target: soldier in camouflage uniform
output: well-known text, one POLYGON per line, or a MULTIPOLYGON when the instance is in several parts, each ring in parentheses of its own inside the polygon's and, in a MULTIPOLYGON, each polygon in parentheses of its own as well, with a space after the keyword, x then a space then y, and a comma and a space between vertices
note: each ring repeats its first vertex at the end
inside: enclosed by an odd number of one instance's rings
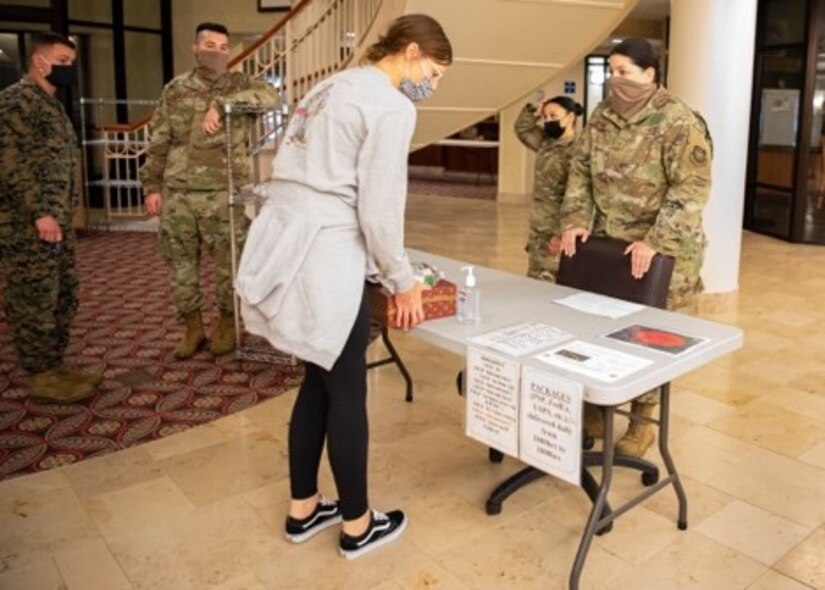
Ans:
POLYGON ((69 341, 71 322, 77 307, 78 280, 75 269, 75 236, 72 224, 72 208, 80 199, 79 167, 80 159, 76 135, 62 105, 54 96, 58 87, 71 87, 74 77, 75 45, 66 38, 53 32, 36 35, 32 42, 28 73, 21 81, 0 93, 0 268, 5 281, 4 295, 6 316, 21 366, 29 373, 30 396, 47 401, 70 403, 89 397, 103 378, 99 375, 78 373, 63 363, 63 355, 69 341))
POLYGON ((577 118, 584 112, 581 106, 569 97, 559 96, 540 103, 538 109, 532 104, 525 105, 515 123, 515 132, 520 141, 528 148, 536 152, 533 196, 529 219, 530 231, 525 250, 528 254, 528 277, 554 282, 559 262, 560 209, 567 182, 569 163, 575 138, 577 118))
MULTIPOLYGON (((146 194, 145 205, 149 215, 160 215, 160 238, 162 253, 170 269, 173 296, 177 314, 187 331, 175 351, 176 358, 190 358, 205 341, 201 310, 203 304, 199 267, 201 248, 205 247, 213 260, 217 299, 220 315, 217 327, 210 340, 209 349, 213 355, 227 354, 235 348, 234 313, 225 136, 220 113, 225 103, 268 106, 278 104, 279 97, 273 86, 241 72, 227 72, 229 36, 224 25, 205 23, 198 26, 193 50, 198 64, 195 69, 174 79, 165 87, 152 121, 152 137, 147 159, 139 174, 146 194)), ((250 162, 247 143, 248 130, 255 117, 247 115, 233 119, 232 154, 233 183, 237 188, 250 182, 250 162)), ((239 252, 246 235, 248 221, 241 205, 235 205, 236 234, 239 252)))
MULTIPOLYGON (((700 276, 706 244, 702 223, 702 211, 710 195, 712 144, 707 125, 689 106, 656 84, 658 57, 646 41, 630 39, 616 46, 610 58, 610 98, 596 108, 574 152, 568 185, 562 209, 562 249, 566 255, 574 255, 576 239, 594 235, 603 235, 631 242, 627 252, 631 257, 632 274, 640 279, 647 271, 656 252, 674 257, 675 266, 668 297, 668 310, 694 312, 702 285, 700 276)), ((655 440, 654 427, 649 423, 632 420, 628 431, 616 446, 618 453, 642 457, 655 440)), ((651 418, 659 400, 657 391, 647 393, 634 401, 631 413, 651 418)), ((586 427, 591 434, 601 435, 603 426, 591 407, 586 410, 586 427)))

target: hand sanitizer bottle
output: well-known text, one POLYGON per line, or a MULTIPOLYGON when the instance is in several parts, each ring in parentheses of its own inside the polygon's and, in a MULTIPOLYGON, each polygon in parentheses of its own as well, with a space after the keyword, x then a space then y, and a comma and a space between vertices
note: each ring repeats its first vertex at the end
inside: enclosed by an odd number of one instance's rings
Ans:
POLYGON ((461 323, 469 324, 481 322, 481 292, 476 286, 476 279, 473 266, 462 267, 461 270, 467 272, 463 286, 459 287, 457 294, 457 320, 461 323))

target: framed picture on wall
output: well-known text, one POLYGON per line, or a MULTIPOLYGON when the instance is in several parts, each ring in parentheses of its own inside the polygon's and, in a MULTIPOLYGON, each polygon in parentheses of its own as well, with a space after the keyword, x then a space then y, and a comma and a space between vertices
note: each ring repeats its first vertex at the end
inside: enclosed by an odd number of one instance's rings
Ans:
POLYGON ((258 11, 262 12, 267 11, 287 11, 291 9, 291 0, 258 0, 258 11))

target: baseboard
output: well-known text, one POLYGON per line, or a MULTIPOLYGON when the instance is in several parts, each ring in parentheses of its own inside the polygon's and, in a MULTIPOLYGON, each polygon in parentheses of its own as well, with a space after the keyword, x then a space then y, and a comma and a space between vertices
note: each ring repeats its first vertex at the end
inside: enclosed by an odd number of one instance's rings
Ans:
POLYGON ((522 193, 510 193, 498 192, 497 202, 507 204, 516 204, 520 205, 525 204, 529 201, 530 195, 522 193))

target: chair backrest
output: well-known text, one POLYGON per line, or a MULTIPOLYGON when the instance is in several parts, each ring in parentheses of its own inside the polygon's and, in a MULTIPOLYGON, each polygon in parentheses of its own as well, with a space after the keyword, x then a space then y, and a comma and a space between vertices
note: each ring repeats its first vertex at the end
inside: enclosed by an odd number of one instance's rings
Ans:
POLYGON ((578 242, 575 255, 571 257, 562 254, 556 280, 557 284, 573 287, 578 289, 663 309, 666 307, 668 292, 674 266, 674 258, 657 253, 652 260, 650 269, 642 279, 636 279, 632 276, 630 255, 623 254, 629 243, 611 238, 591 236, 585 243, 578 242))

